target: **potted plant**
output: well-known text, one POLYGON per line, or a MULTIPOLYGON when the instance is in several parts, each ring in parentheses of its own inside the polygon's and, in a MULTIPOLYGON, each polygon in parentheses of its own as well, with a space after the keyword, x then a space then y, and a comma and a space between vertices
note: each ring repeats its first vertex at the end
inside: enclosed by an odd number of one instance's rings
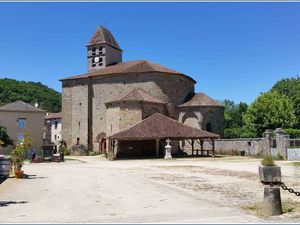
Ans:
POLYGON ((276 183, 281 182, 281 167, 276 165, 272 156, 270 155, 264 155, 260 165, 259 168, 259 174, 261 182, 266 183, 276 183))
POLYGON ((16 179, 17 178, 23 178, 24 174, 24 172, 22 169, 23 163, 24 165, 25 155, 26 151, 30 149, 32 141, 29 136, 28 134, 24 134, 24 140, 16 145, 12 152, 12 157, 13 167, 16 179))

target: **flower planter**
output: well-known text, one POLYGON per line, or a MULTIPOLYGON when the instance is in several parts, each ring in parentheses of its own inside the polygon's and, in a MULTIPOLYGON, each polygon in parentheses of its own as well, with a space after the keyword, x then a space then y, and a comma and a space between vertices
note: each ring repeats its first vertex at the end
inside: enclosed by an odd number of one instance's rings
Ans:
POLYGON ((10 173, 11 163, 9 159, 0 159, 0 177, 8 177, 10 173))
POLYGON ((15 171, 15 177, 18 178, 23 178, 24 174, 24 171, 20 170, 16 170, 18 171, 15 171))
POLYGON ((259 172, 260 180, 264 183, 277 183, 281 182, 281 167, 279 166, 259 166, 259 172))

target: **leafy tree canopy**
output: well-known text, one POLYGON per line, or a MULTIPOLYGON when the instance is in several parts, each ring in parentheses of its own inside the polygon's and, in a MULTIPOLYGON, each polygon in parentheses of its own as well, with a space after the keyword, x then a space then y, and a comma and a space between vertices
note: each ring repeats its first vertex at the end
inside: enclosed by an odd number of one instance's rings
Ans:
POLYGON ((236 104, 232 101, 226 99, 222 102, 221 103, 225 108, 224 112, 225 122, 225 128, 239 128, 243 126, 243 114, 247 111, 248 105, 245 103, 240 102, 239 104, 236 104))
POLYGON ((244 103, 240 102, 239 104, 235 104, 233 101, 229 100, 225 100, 220 103, 225 107, 224 114, 224 138, 238 138, 243 137, 244 129, 242 128, 244 124, 243 121, 243 116, 247 110, 248 106, 246 103, 244 103))
POLYGON ((28 103, 33 105, 37 102, 40 104, 41 108, 48 112, 61 112, 61 94, 54 90, 39 82, 31 82, 19 81, 12 79, 5 78, 0 80, 0 106, 1 106, 14 101, 21 100, 28 103))
MULTIPOLYGON (((298 77, 294 78, 283 79, 279 81, 272 87, 271 91, 275 91, 281 94, 283 94, 287 96, 291 101, 294 107, 297 118, 300 118, 300 77, 296 76, 298 77)), ((300 119, 296 125, 296 128, 300 129, 300 119)))
POLYGON ((260 95, 249 107, 244 117, 245 129, 252 135, 257 137, 261 137, 263 133, 266 129, 275 129, 279 127, 286 128, 290 128, 294 126, 297 122, 297 118, 295 114, 295 110, 292 101, 285 95, 279 93, 275 91, 270 91, 260 95))

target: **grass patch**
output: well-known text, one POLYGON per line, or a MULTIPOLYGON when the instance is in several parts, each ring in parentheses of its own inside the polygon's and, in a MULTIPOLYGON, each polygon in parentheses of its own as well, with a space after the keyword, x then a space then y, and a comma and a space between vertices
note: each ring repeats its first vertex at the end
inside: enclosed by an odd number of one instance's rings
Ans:
MULTIPOLYGON (((300 202, 295 201, 289 198, 285 200, 282 200, 282 206, 284 215, 285 213, 300 212, 300 202)), ((247 205, 241 207, 243 210, 250 211, 260 218, 264 218, 264 216, 262 213, 262 203, 257 203, 259 204, 247 205)))
POLYGON ((300 162, 292 162, 291 164, 294 166, 299 167, 300 167, 300 162))

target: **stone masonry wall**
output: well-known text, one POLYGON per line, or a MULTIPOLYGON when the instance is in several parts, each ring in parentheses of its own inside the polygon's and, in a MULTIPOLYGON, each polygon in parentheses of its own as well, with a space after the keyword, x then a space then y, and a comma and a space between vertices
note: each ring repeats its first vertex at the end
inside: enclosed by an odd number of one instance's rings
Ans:
POLYGON ((69 147, 74 146, 77 142, 77 138, 81 139, 79 143, 87 146, 88 138, 88 86, 86 80, 81 79, 79 80, 75 80, 71 81, 63 82, 63 93, 62 97, 63 105, 62 111, 63 131, 62 135, 64 140, 66 140, 69 147))
POLYGON ((211 132, 215 133, 220 135, 221 139, 223 136, 223 129, 224 109, 223 107, 205 106, 197 106, 193 107, 179 107, 179 121, 187 125, 200 129, 206 130, 206 127, 209 122, 211 125, 211 132))
POLYGON ((105 102, 111 101, 117 99, 121 95, 129 92, 136 88, 140 88, 149 93, 149 95, 170 103, 174 106, 176 106, 182 103, 188 94, 194 91, 194 81, 187 77, 175 75, 156 73, 151 73, 147 74, 126 74, 110 75, 99 77, 93 79, 93 96, 93 139, 95 143, 96 136, 101 132, 109 133, 108 127, 106 125, 106 114, 107 116, 105 102))
MULTIPOLYGON (((244 139, 219 139, 215 140, 215 152, 221 154, 227 154, 232 155, 239 154, 240 151, 245 151, 246 155, 253 155, 269 153, 270 151, 270 144, 269 139, 265 138, 246 138, 244 139)), ((184 143, 184 151, 188 153, 189 154, 191 154, 191 146, 186 140, 184 143)), ((212 145, 207 141, 205 141, 203 146, 205 151, 206 150, 210 150, 212 149, 212 145)), ((194 146, 194 150, 200 150, 200 143, 199 145, 199 143, 195 141, 194 146)), ((180 144, 181 148, 182 146, 182 141, 180 144)))

